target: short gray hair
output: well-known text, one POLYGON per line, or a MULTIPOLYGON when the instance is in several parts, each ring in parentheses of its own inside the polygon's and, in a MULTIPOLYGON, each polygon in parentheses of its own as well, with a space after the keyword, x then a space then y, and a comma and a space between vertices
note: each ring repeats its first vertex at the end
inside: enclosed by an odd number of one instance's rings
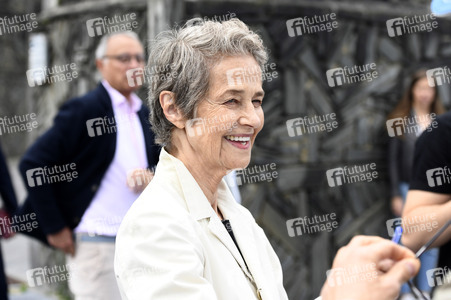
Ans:
POLYGON ((141 43, 139 37, 135 32, 131 31, 119 31, 121 32, 116 32, 109 34, 103 36, 100 41, 96 49, 95 54, 96 59, 102 59, 105 54, 106 54, 107 48, 107 44, 108 42, 113 36, 124 35, 134 39, 141 43))
POLYGON ((149 61, 147 67, 152 78, 149 89, 148 101, 150 110, 150 122, 155 135, 155 143, 171 148, 171 136, 174 125, 166 119, 158 97, 162 91, 172 91, 175 95, 174 103, 182 112, 187 119, 193 119, 199 101, 207 95, 211 69, 222 57, 229 56, 249 55, 253 56, 262 69, 268 56, 260 36, 253 32, 241 21, 235 18, 223 22, 213 21, 205 21, 199 18, 188 20, 184 27, 159 33, 150 47, 149 61), (169 76, 168 72, 175 73, 176 77, 169 76))

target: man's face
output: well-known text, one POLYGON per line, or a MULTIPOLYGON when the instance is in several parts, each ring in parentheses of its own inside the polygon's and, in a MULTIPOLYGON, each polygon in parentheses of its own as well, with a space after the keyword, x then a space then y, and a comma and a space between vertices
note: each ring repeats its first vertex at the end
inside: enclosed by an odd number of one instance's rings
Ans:
POLYGON ((126 35, 116 35, 111 37, 108 41, 106 49, 105 58, 96 61, 97 67, 103 78, 115 89, 127 97, 130 93, 140 87, 135 85, 136 86, 131 87, 128 82, 126 75, 127 70, 138 68, 143 68, 145 63, 144 59, 140 60, 135 59, 138 57, 144 58, 144 49, 140 42, 126 35), (127 62, 125 58, 131 58, 127 62))

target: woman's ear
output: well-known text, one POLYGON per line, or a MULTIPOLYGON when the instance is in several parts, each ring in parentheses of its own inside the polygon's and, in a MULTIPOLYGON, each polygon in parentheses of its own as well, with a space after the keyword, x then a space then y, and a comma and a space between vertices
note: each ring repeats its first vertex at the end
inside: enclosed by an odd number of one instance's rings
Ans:
POLYGON ((185 121, 186 121, 184 116, 181 112, 179 108, 175 105, 175 99, 174 101, 175 96, 173 92, 167 91, 162 91, 160 94, 159 98, 160 104, 163 110, 164 114, 168 121, 175 125, 178 128, 184 128, 185 126, 185 121))

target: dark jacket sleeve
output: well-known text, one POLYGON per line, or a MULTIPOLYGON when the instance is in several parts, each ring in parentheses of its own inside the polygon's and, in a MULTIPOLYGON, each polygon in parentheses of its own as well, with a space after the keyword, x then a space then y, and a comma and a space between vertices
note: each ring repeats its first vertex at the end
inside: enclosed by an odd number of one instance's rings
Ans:
POLYGON ((17 207, 17 199, 14 190, 6 161, 0 146, 0 194, 4 203, 3 204, 7 212, 11 215, 16 211, 17 207))
POLYGON ((64 199, 57 199, 54 184, 44 184, 40 186, 29 187, 26 174, 27 170, 46 167, 49 168, 56 165, 62 165, 71 163, 76 151, 80 150, 81 139, 86 127, 83 115, 83 102, 76 99, 68 102, 63 105, 54 120, 53 126, 34 143, 27 151, 21 161, 19 167, 26 186, 28 190, 28 195, 30 203, 37 216, 42 231, 46 234, 54 233, 59 231, 67 225, 61 212, 58 206, 58 201, 64 201, 64 199))
POLYGON ((402 141, 400 138, 395 137, 390 139, 388 146, 388 172, 390 183, 390 187, 391 197, 400 196, 400 192, 399 187, 401 174, 400 165, 402 141))

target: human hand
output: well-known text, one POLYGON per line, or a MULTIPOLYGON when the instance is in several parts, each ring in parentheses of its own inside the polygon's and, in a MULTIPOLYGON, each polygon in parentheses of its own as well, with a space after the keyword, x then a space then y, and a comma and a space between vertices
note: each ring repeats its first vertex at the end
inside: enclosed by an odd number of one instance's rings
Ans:
POLYGON ((12 233, 5 234, 4 233, 1 237, 6 240, 12 238, 16 235, 15 232, 10 232, 12 233))
POLYGON ((334 260, 332 269, 328 273, 328 278, 321 291, 322 300, 358 300, 362 299, 373 300, 394 300, 397 296, 403 283, 410 279, 418 272, 420 265, 419 261, 411 251, 388 240, 377 237, 358 236, 353 238, 349 244, 339 250, 334 260))
POLYGON ((4 208, 0 209, 0 237, 3 239, 7 239, 11 238, 15 236, 15 232, 14 231, 11 227, 11 219, 10 215, 4 208))
POLYGON ((51 246, 61 250, 67 254, 74 256, 75 252, 75 247, 72 235, 72 231, 67 227, 64 227, 62 230, 54 234, 51 234, 47 235, 47 240, 51 246))
POLYGON ((402 214, 404 203, 404 202, 401 196, 393 196, 391 200, 391 207, 392 211, 395 216, 400 217, 402 214))
POLYGON ((142 192, 150 182, 153 179, 154 173, 148 169, 140 168, 136 168, 138 169, 134 169, 127 174, 127 185, 134 193, 138 194, 142 192))

